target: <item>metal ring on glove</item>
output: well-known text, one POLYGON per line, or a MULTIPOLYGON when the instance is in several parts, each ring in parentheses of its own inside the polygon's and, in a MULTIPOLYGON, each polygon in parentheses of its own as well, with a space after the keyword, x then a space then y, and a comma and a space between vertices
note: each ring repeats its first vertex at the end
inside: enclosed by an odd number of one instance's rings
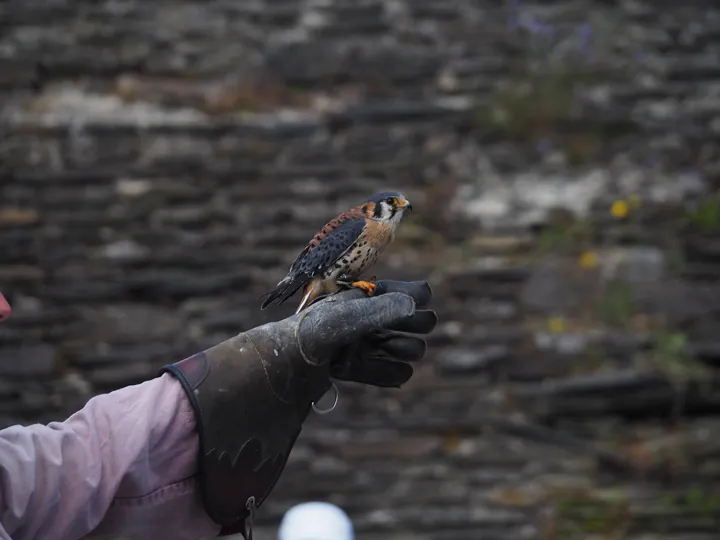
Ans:
POLYGON ((333 411, 336 407, 338 403, 339 399, 339 391, 335 383, 331 381, 331 385, 334 390, 335 394, 334 401, 332 405, 329 409, 321 409, 317 408, 315 402, 312 403, 312 409, 318 414, 322 415, 327 414, 333 411))

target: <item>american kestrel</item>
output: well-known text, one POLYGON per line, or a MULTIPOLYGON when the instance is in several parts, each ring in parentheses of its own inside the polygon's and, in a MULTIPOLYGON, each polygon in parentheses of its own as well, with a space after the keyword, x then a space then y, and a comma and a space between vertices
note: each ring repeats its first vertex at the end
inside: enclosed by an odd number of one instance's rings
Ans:
POLYGON ((297 257, 286 275, 267 296, 261 307, 262 311, 270 305, 280 305, 293 295, 299 288, 303 287, 303 295, 296 313, 320 296, 337 292, 343 284, 359 288, 372 295, 376 286, 369 281, 353 281, 376 263, 384 250, 394 239, 396 229, 406 210, 412 210, 411 204, 403 194, 398 192, 381 192, 372 196, 360 205, 342 213, 330 221, 318 232, 297 257))

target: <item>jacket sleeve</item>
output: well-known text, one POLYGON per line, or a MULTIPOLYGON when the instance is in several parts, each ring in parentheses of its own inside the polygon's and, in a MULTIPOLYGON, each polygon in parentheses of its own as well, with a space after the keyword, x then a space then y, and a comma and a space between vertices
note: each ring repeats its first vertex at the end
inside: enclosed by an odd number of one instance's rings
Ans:
POLYGON ((198 497, 196 477, 198 442, 192 410, 180 385, 172 376, 165 374, 158 378, 90 399, 84 408, 63 422, 55 422, 47 425, 13 426, 0 431, 0 538, 56 540, 79 539, 90 532, 121 535, 126 538, 163 538, 194 539, 218 535, 219 529, 207 516, 198 497))

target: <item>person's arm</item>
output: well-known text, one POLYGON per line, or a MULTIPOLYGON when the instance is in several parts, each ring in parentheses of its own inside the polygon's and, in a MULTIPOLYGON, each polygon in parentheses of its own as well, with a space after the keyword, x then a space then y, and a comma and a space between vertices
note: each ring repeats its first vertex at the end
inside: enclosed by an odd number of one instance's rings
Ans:
POLYGON ((158 378, 91 399, 84 408, 63 422, 40 425, 10 427, 0 431, 0 537, 15 540, 72 540, 81 538, 89 533, 114 533, 126 538, 152 538, 195 539, 217 535, 219 527, 211 521, 203 507, 197 492, 197 463, 198 441, 193 413, 181 386, 171 375, 165 374, 158 378))
POLYGON ((249 540, 254 514, 273 489, 312 405, 332 386, 332 379, 392 388, 402 386, 413 374, 412 364, 425 356, 426 344, 420 335, 430 333, 437 323, 437 315, 427 307, 432 295, 427 282, 377 281, 372 299, 357 288, 321 299, 294 316, 248 330, 213 347, 163 368, 164 375, 145 383, 93 398, 83 409, 64 422, 45 426, 13 427, 0 431, 0 538, 16 540, 73 540, 89 535, 113 534, 134 539, 174 538, 188 540, 240 532, 249 540))

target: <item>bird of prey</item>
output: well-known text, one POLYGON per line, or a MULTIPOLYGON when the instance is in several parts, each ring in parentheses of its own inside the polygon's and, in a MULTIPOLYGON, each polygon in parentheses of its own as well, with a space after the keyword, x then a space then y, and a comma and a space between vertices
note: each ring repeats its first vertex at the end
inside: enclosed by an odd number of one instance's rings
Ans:
POLYGON ((406 210, 412 210, 411 204, 402 193, 389 191, 377 193, 359 205, 342 213, 327 223, 311 240, 293 262, 287 274, 266 297, 261 306, 261 311, 271 305, 280 305, 302 287, 303 294, 296 314, 320 296, 337 292, 344 285, 359 288, 371 296, 377 286, 369 281, 353 281, 375 264, 385 249, 394 239, 395 231, 406 210))

